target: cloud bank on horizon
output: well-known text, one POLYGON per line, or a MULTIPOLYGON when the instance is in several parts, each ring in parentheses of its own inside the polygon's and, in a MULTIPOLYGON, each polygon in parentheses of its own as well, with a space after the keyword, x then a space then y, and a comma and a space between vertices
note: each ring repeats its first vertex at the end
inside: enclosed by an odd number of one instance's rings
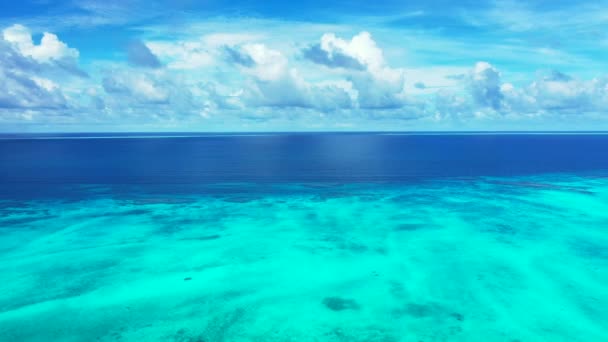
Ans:
POLYGON ((86 0, 82 1, 58 1, 49 0, 0 5, 0 131, 276 131, 305 130, 608 130, 608 19, 606 1, 584 3, 492 1, 482 4, 464 1, 456 5, 446 1, 408 2, 387 1, 371 6, 365 2, 334 5, 314 1, 296 5, 275 1, 223 4, 212 2, 202 5, 195 1, 86 0))

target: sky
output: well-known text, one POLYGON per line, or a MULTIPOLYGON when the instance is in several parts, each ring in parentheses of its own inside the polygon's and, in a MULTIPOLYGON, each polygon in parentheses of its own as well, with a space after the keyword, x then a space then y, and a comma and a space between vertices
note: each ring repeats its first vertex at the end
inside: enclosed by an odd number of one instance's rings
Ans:
POLYGON ((25 0, 0 2, 0 132, 25 132, 320 131, 491 131, 608 130, 608 1, 367 1, 288 1, 102 0, 25 0))

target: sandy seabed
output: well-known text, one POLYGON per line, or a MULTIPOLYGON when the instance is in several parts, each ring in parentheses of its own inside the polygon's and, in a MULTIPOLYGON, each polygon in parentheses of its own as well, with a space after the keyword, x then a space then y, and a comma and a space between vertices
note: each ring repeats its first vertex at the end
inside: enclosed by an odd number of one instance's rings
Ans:
POLYGON ((168 341, 193 342, 248 341, 511 341, 607 341, 608 333, 608 178, 557 175, 549 176, 446 180, 413 184, 281 184, 250 187, 246 184, 218 185, 214 192, 164 193, 120 192, 101 186, 81 187, 90 197, 0 200, 0 341, 168 341))

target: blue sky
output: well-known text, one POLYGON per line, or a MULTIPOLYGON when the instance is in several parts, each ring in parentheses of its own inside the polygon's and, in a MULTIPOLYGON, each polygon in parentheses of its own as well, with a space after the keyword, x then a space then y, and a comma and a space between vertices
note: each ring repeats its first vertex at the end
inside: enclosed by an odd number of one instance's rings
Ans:
POLYGON ((491 1, 487 2, 467 1, 308 1, 298 4, 286 1, 197 1, 86 0, 72 1, 34 0, 0 3, 0 132, 76 131, 266 131, 371 130, 608 130, 608 3, 604 1, 491 1))

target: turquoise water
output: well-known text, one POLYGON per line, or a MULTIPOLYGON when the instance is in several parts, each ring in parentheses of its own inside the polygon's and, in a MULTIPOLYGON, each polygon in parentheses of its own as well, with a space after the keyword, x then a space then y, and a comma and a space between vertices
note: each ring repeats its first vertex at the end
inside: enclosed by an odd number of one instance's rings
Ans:
POLYGON ((607 341, 608 329, 608 178, 561 174, 548 176, 456 179, 404 184, 341 184, 287 183, 257 187, 251 184, 218 184, 215 190, 145 194, 132 189, 118 191, 106 186, 83 186, 78 189, 86 197, 8 200, 0 201, 0 341, 10 341, 396 341, 607 341))

